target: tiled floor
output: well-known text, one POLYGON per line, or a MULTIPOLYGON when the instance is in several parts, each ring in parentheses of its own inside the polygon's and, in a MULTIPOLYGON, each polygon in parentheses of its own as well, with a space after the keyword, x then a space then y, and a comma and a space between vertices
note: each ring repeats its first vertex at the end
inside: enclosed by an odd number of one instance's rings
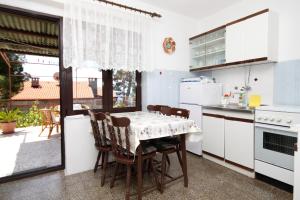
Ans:
POLYGON ((49 132, 48 128, 44 130, 42 134, 39 136, 41 132, 41 126, 34 127, 16 128, 15 133, 9 134, 0 134, 0 158, 1 162, 0 167, 0 177, 2 177, 25 171, 30 170, 37 168, 43 168, 57 166, 61 164, 61 139, 60 134, 53 130, 50 139, 47 138, 49 132))
MULTIPOLYGON (((208 199, 215 200, 231 199, 244 200, 257 200, 278 199, 287 200, 292 199, 292 194, 281 190, 260 181, 241 175, 207 160, 198 157, 194 155, 188 154, 188 160, 189 188, 184 188, 182 179, 168 185, 163 195, 156 191, 154 191, 144 195, 143 199, 154 200, 204 200, 208 199)), ((82 173, 66 177, 65 178, 63 172, 57 172, 21 180, 0 185, 0 200, 6 200, 10 199, 15 200, 37 200, 55 199, 94 200, 111 200, 124 199, 124 191, 125 179, 117 180, 113 189, 109 189, 109 184, 106 183, 104 187, 100 187, 100 175, 99 171, 95 174, 91 171, 82 173)), ((171 169, 172 173, 176 173, 179 169, 172 157, 173 164, 171 169)), ((132 185, 136 185, 134 181, 132 185)), ((136 199, 134 196, 132 199, 136 199)))

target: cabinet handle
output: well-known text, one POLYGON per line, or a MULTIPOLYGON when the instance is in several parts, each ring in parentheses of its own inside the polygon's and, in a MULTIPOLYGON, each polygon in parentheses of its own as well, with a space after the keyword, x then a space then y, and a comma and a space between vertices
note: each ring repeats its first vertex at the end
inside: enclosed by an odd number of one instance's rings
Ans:
POLYGON ((254 123, 254 120, 250 119, 239 118, 233 117, 228 117, 226 116, 225 118, 226 120, 235 121, 243 122, 248 123, 254 123))
POLYGON ((294 145, 294 151, 297 152, 298 150, 298 146, 296 142, 294 145))
POLYGON ((217 114, 203 113, 203 116, 205 116, 217 118, 223 118, 224 120, 225 116, 217 114))

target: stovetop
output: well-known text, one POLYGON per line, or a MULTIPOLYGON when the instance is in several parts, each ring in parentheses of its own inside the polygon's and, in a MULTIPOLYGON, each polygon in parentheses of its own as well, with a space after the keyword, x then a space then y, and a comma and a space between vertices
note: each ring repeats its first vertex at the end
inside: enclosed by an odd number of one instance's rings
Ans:
POLYGON ((262 110, 265 111, 282 112, 291 113, 300 113, 300 106, 295 106, 279 105, 274 105, 270 106, 262 106, 255 109, 258 111, 262 110))
POLYGON ((300 124, 300 106, 294 106, 278 105, 274 105, 272 106, 262 106, 256 109, 255 114, 255 122, 257 123, 261 123, 273 125, 284 126, 291 127, 291 126, 300 124))

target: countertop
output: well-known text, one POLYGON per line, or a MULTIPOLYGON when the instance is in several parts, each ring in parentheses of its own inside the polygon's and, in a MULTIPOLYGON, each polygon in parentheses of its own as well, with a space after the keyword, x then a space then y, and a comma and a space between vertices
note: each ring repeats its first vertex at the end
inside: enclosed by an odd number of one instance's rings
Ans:
POLYGON ((230 104, 225 106, 221 105, 209 105, 203 106, 203 108, 210 109, 224 110, 231 111, 239 112, 254 113, 255 109, 253 108, 240 106, 232 104, 230 104))

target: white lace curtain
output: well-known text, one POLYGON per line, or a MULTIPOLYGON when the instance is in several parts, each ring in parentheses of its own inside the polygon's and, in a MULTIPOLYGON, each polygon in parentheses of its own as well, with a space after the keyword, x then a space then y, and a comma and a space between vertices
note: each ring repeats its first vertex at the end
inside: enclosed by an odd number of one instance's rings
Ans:
POLYGON ((63 47, 64 67, 82 68, 89 67, 104 69, 121 69, 131 71, 137 70, 140 71, 152 71, 151 62, 152 53, 151 48, 151 25, 152 21, 151 17, 146 15, 111 6, 91 0, 66 0, 64 6, 63 33, 63 47))

